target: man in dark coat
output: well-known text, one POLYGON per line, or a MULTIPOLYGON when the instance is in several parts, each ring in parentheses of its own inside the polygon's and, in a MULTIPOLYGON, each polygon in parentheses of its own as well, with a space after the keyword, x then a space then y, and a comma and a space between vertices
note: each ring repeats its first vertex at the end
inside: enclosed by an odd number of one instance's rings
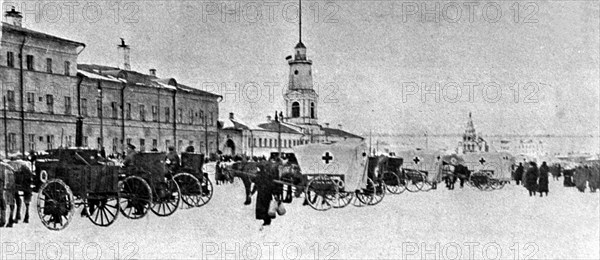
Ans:
POLYGON ((549 190, 548 186, 549 180, 549 168, 546 163, 545 160, 540 167, 539 169, 538 188, 538 192, 540 193, 540 197, 542 197, 544 192, 545 192, 547 197, 549 190))
POLYGON ((532 161, 526 172, 525 177, 525 186, 529 192, 529 196, 534 196, 537 190, 538 170, 537 165, 532 161))
POLYGON ((520 185, 522 180, 522 177, 524 172, 524 168, 522 164, 523 163, 519 163, 519 165, 515 171, 515 176, 514 176, 516 183, 516 185, 520 185))
POLYGON ((586 183, 589 178, 587 170, 582 167, 583 166, 578 166, 575 171, 575 175, 574 177, 575 181, 575 185, 580 192, 585 192, 586 187, 586 183))
POLYGON ((263 220, 263 226, 267 226, 271 224, 271 220, 276 216, 270 216, 268 212, 271 201, 281 195, 281 185, 275 183, 272 181, 278 177, 278 164, 271 161, 258 163, 259 170, 255 180, 256 181, 255 185, 257 190, 256 207, 255 214, 257 220, 263 220))

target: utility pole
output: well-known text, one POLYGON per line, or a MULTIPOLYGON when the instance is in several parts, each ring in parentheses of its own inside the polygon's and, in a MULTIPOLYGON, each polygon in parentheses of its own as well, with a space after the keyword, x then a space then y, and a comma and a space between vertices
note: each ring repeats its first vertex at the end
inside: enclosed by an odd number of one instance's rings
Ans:
MULTIPOLYGON (((278 114, 276 110, 275 115, 276 122, 278 123, 278 155, 280 159, 282 157, 281 142, 281 122, 279 121, 283 119, 278 119, 278 114)), ((282 113, 279 114, 281 115, 280 118, 282 115, 282 113)))

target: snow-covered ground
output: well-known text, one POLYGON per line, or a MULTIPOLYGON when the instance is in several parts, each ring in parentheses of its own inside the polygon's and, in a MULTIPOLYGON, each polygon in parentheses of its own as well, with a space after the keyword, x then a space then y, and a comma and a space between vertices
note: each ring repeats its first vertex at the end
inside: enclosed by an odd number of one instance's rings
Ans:
POLYGON ((31 224, 20 224, 11 229, 0 228, 0 259, 83 259, 163 259, 167 258, 224 259, 342 259, 382 258, 387 259, 532 259, 600 259, 599 194, 581 193, 572 188, 564 188, 561 181, 550 181, 550 197, 529 197, 522 186, 509 185, 498 191, 484 192, 468 187, 451 191, 444 188, 421 193, 388 194, 378 206, 357 208, 351 205, 343 209, 320 212, 302 204, 300 200, 287 205, 287 215, 276 217, 271 226, 259 231, 262 222, 254 219, 254 205, 244 206, 243 186, 237 180, 234 185, 216 186, 212 202, 201 208, 181 210, 166 219, 151 215, 136 221, 120 217, 112 226, 105 228, 96 227, 85 218, 80 218, 77 212, 73 221, 65 230, 57 232, 48 230, 42 226, 33 208, 31 224))

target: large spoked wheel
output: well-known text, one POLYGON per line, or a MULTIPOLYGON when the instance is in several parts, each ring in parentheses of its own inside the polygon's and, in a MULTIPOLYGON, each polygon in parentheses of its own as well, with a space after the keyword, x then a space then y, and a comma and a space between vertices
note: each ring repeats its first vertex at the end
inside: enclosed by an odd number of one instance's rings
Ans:
POLYGON ((307 184, 305 191, 305 197, 309 205, 314 209, 320 211, 325 211, 331 209, 333 205, 332 205, 338 191, 337 185, 330 178, 326 176, 319 176, 310 180, 307 184))
POLYGON ((119 200, 118 193, 114 194, 107 194, 103 196, 93 195, 88 197, 87 201, 86 206, 88 213, 88 217, 92 223, 96 225, 105 227, 110 225, 115 222, 119 214, 119 200))
POLYGON ((374 195, 376 192, 376 187, 373 182, 371 178, 367 178, 367 180, 366 187, 356 192, 356 197, 358 201, 357 204, 358 204, 359 201, 361 205, 356 205, 356 206, 369 205, 373 205, 371 201, 374 199, 373 193, 374 195))
POLYGON ((213 187, 212 183, 209 178, 205 176, 201 181, 201 194, 199 203, 195 206, 200 207, 207 204, 211 199, 213 195, 213 187))
POLYGON ((335 197, 331 199, 333 208, 343 208, 349 205, 353 198, 354 193, 345 191, 345 185, 343 181, 339 179, 334 179, 333 181, 337 186, 338 191, 335 195, 335 197))
POLYGON ((406 189, 410 192, 416 192, 422 190, 424 183, 425 179, 424 181, 423 175, 417 172, 407 172, 409 173, 405 173, 406 189))
POLYGON ((178 173, 173 178, 177 183, 180 189, 181 193, 181 201, 189 207, 198 207, 202 200, 202 188, 200 182, 197 178, 192 175, 188 173, 178 173))
POLYGON ((151 210, 154 213, 158 216, 163 217, 171 215, 176 211, 181 199, 181 195, 180 188, 174 180, 171 179, 166 182, 155 183, 154 192, 155 195, 151 210))
POLYGON ((495 179, 491 179, 490 181, 491 185, 490 185, 493 190, 497 190, 502 189, 505 185, 505 183, 506 182, 495 179))
POLYGON ((406 188, 400 180, 400 178, 393 172, 389 171, 383 173, 383 179, 386 185, 387 191, 388 191, 393 194, 399 194, 403 192, 406 188))
POLYGON ((119 210, 126 218, 133 219, 139 219, 143 217, 147 214, 153 199, 151 188, 145 180, 136 176, 130 176, 119 183, 119 210))
POLYGON ((40 189, 37 204, 38 214, 42 222, 48 229, 55 230, 61 230, 67 227, 72 219, 74 208, 74 197, 71 190, 62 180, 54 179, 43 184, 40 189))
POLYGON ((367 181, 368 181, 368 186, 370 185, 374 187, 374 189, 368 189, 368 191, 373 190, 375 191, 371 194, 367 194, 372 198, 367 202, 365 202, 369 205, 375 205, 381 202, 385 196, 386 189, 387 189, 385 184, 382 179, 381 181, 380 179, 373 180, 369 178, 367 181))
POLYGON ((425 173, 420 173, 423 181, 423 185, 421 189, 421 191, 425 191, 425 192, 429 191, 433 188, 433 184, 429 182, 428 178, 427 180, 427 175, 423 174, 425 173))

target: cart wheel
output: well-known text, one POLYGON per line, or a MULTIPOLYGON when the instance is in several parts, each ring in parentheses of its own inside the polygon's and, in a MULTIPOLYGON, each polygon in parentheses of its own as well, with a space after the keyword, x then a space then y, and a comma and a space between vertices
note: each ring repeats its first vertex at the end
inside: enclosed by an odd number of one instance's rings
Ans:
POLYGON ((158 216, 163 217, 171 215, 176 211, 181 199, 181 195, 180 188, 174 180, 170 179, 166 182, 155 183, 154 192, 155 196, 152 204, 151 211, 155 213, 158 216))
POLYGON ((188 173, 177 173, 173 178, 177 183, 180 189, 181 193, 181 199, 186 206, 191 207, 198 207, 202 201, 201 198, 202 194, 201 193, 202 188, 200 182, 197 178, 192 175, 188 173))
POLYGON ((417 176, 417 174, 406 174, 406 180, 405 178, 406 184, 406 189, 410 192, 415 192, 419 191, 423 188, 424 184, 424 180, 422 175, 419 172, 417 176))
POLYGON ((367 180, 367 189, 366 189, 362 192, 362 196, 358 197, 361 202, 371 206, 376 205, 383 200, 383 197, 385 197, 385 189, 386 191, 385 183, 381 180, 377 180, 373 181, 370 177, 367 180))
POLYGON ((111 196, 105 196, 98 198, 92 198, 88 197, 86 204, 87 215, 91 222, 96 225, 105 227, 110 225, 115 222, 118 216, 119 212, 119 198, 118 193, 111 196))
POLYGON ((57 179, 53 179, 46 182, 41 186, 37 201, 37 206, 38 214, 42 222, 48 229, 55 230, 61 230, 67 227, 71 220, 74 212, 74 197, 70 188, 61 180, 57 179))
POLYGON ((399 194, 403 192, 406 188, 400 180, 400 178, 393 172, 384 172, 383 174, 383 178, 385 182, 387 190, 388 191, 393 194, 399 194))
POLYGON ((427 179, 427 176, 423 173, 421 173, 422 183, 421 191, 425 191, 426 192, 431 190, 433 186, 432 185, 427 179))
POLYGON ((208 203, 211 199, 213 195, 213 187, 212 183, 209 178, 205 177, 203 177, 201 183, 201 190, 202 190, 199 203, 195 206, 200 207, 208 203))
POLYGON ((129 176, 124 180, 119 182, 119 210, 126 218, 133 219, 138 219, 144 217, 148 212, 148 210, 152 202, 152 190, 145 180, 136 176, 129 176))
POLYGON ((329 177, 325 176, 312 178, 307 184, 305 191, 305 197, 308 203, 312 208, 316 210, 321 211, 329 210, 333 206, 333 202, 338 191, 337 185, 335 185, 329 177))
POLYGON ((333 179, 333 182, 337 185, 337 189, 338 191, 335 195, 335 197, 331 200, 333 208, 343 208, 349 205, 353 198, 353 193, 349 192, 344 189, 345 185, 343 181, 340 179, 333 179))

